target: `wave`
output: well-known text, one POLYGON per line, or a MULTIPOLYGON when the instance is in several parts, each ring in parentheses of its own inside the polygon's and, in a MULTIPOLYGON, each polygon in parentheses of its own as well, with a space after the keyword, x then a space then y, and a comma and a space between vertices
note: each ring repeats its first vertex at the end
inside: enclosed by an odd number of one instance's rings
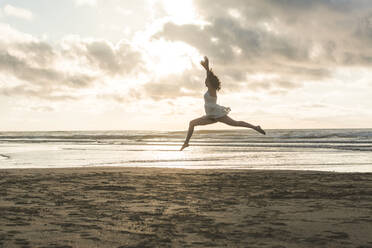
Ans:
MULTIPOLYGON (((292 144, 294 146, 303 144, 312 145, 327 145, 331 146, 342 145, 358 145, 363 146, 363 145, 372 147, 372 140, 301 140, 297 139, 293 140, 279 140, 281 139, 273 140, 219 140, 215 139, 213 140, 193 139, 191 142, 195 145, 227 146, 251 146, 255 144, 262 144, 263 146, 278 145, 282 144, 284 145, 288 145, 292 144)), ((37 140, 31 139, 0 139, 0 144, 1 142, 12 143, 66 143, 82 145, 116 145, 120 146, 131 145, 162 145, 166 146, 179 145, 183 143, 183 139, 173 140, 92 140, 70 139, 56 140, 58 139, 41 139, 37 140)))
POLYGON ((81 140, 88 139, 88 140, 95 139, 99 140, 104 139, 146 139, 159 138, 163 138, 166 136, 162 135, 57 135, 52 135, 26 136, 28 135, 20 136, 14 136, 0 135, 0 139, 21 139, 19 138, 26 139, 61 139, 59 140, 69 139, 73 140, 76 139, 83 139, 81 140))
MULTIPOLYGON (((227 140, 219 139, 221 140, 216 139, 210 140, 196 139, 192 139, 192 143, 204 143, 209 144, 207 143, 218 144, 252 144, 256 143, 271 144, 277 144, 281 143, 288 144, 294 143, 293 144, 299 143, 298 144, 302 143, 319 144, 371 144, 372 146, 372 140, 302 140, 298 139, 294 140, 282 140, 278 139, 274 140, 227 140)), ((167 143, 171 144, 176 142, 179 143, 184 141, 182 140, 173 140, 172 142, 159 140, 151 140, 150 144, 157 143, 167 143)), ((113 144, 127 144, 124 142, 125 143, 116 142, 112 142, 108 141, 107 143, 113 144)))
POLYGON ((338 131, 336 132, 332 131, 328 131, 326 132, 323 130, 316 132, 310 132, 306 131, 302 132, 291 132, 281 135, 276 136, 277 138, 294 139, 292 138, 301 139, 321 139, 340 138, 356 138, 371 139, 372 137, 372 131, 348 131, 350 130, 344 131, 338 131))
MULTIPOLYGON (((196 130, 191 141, 193 146, 239 147, 296 148, 313 148, 338 149, 358 151, 372 151, 372 129, 333 129, 279 130, 268 130, 267 135, 262 137, 251 130, 241 130, 196 130)), ((160 131, 60 131, 58 132, 0 132, 0 143, 63 143, 85 145, 142 146, 146 147, 151 146, 179 146, 184 140, 187 131, 166 132, 160 131)), ((131 147, 126 147, 130 149, 138 149, 131 147)))
MULTIPOLYGON (((303 149, 332 149, 354 151, 372 151, 372 143, 351 143, 353 142, 345 143, 279 143, 220 143, 212 142, 208 143, 204 142, 192 142, 192 147, 215 147, 219 149, 224 149, 226 153, 231 148, 263 148, 263 152, 265 148, 274 148, 303 149)), ((130 144, 126 143, 120 144, 101 144, 104 145, 113 145, 121 147, 119 149, 114 147, 107 148, 111 151, 134 151, 132 152, 141 151, 174 151, 179 149, 180 143, 164 143, 152 142, 150 143, 138 143, 130 144), (176 149, 163 149, 160 147, 176 147, 176 149), (128 144, 129 149, 125 148, 128 144), (134 148, 133 146, 138 146, 138 148, 134 148)), ((84 148, 61 148, 64 150, 102 150, 102 147, 86 147, 84 148)))
MULTIPOLYGON (((190 144, 194 147, 215 147, 219 149, 225 149, 229 150, 231 148, 266 148, 311 149, 333 149, 355 151, 372 151, 372 142, 352 142, 332 143, 312 142, 314 143, 298 142, 276 142, 266 143, 262 142, 256 143, 236 143, 214 142, 207 143, 205 142, 193 142, 190 144)), ((88 146, 93 145, 97 145, 96 143, 93 144, 89 143, 76 143, 74 144, 87 146, 87 147, 83 148, 76 147, 72 148, 64 147, 61 149, 66 150, 101 150, 103 149, 113 151, 160 151, 175 151, 168 148, 163 149, 159 147, 176 147, 175 150, 178 150, 182 142, 172 143, 168 143, 154 142, 148 143, 144 142, 126 143, 128 142, 118 143, 108 143, 102 143, 98 145, 106 146, 109 148, 97 147, 98 148, 88 147, 88 146), (113 149, 112 145, 113 146, 121 147, 113 149), (138 147, 140 148, 133 148, 138 147)), ((9 156, 0 154, 0 158, 10 158, 9 156)), ((41 143, 47 143, 52 141, 46 141, 41 143)), ((41 142, 31 142, 34 143, 39 143, 41 142)))
POLYGON ((170 162, 198 162, 217 161, 221 161, 226 160, 226 157, 217 158, 215 157, 213 158, 201 158, 183 159, 178 158, 176 159, 162 159, 150 160, 152 159, 146 160, 131 160, 125 162, 129 163, 151 163, 170 162))
MULTIPOLYGON (((138 140, 136 141, 143 140, 162 139, 166 140, 173 139, 185 139, 186 131, 163 132, 147 131, 98 131, 94 132, 90 131, 76 131, 72 132, 68 131, 61 131, 59 132, 0 132, 0 140, 13 140, 18 139, 27 140, 138 140)), ((329 139, 333 138, 337 139, 344 138, 348 139, 352 138, 357 139, 372 139, 372 129, 357 129, 347 130, 325 129, 313 130, 309 129, 307 130, 267 130, 267 136, 260 136, 259 140, 274 139, 329 139)), ((233 139, 237 140, 246 139, 257 139, 257 134, 251 130, 246 129, 244 130, 196 130, 192 139, 233 139)))
POLYGON ((1 158, 4 159, 9 159, 12 157, 8 156, 10 155, 0 154, 0 160, 1 158))

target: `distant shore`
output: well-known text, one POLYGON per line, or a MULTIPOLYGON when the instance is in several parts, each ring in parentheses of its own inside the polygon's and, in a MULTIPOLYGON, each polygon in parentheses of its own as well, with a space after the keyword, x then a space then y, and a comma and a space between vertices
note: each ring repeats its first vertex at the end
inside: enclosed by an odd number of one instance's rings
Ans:
POLYGON ((372 173, 336 173, 305 171, 206 170, 96 167, 98 168, 52 169, 22 169, 0 170, 0 247, 372 247, 372 173))

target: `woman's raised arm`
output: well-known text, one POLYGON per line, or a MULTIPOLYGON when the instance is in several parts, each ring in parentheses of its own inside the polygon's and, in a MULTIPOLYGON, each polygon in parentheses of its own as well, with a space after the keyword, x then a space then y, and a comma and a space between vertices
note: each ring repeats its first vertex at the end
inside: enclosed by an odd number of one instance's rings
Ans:
POLYGON ((200 63, 205 69, 207 73, 208 76, 209 68, 209 61, 206 55, 204 58, 205 59, 200 62, 200 63))

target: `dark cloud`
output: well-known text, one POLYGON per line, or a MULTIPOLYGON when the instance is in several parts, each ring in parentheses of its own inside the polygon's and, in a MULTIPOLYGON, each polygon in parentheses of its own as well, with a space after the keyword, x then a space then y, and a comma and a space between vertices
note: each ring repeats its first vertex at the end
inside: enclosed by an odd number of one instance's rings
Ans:
POLYGON ((104 84, 103 76, 127 75, 142 70, 142 59, 138 51, 134 51, 129 44, 121 43, 115 48, 107 42, 99 40, 82 41, 78 40, 71 41, 69 48, 60 50, 58 47, 52 47, 47 43, 39 41, 32 41, 26 40, 23 42, 5 43, 0 41, 0 73, 7 76, 8 80, 2 83, 0 94, 7 95, 14 95, 36 97, 49 100, 69 100, 76 99, 75 94, 78 90, 92 87, 97 83, 104 84), (81 72, 79 70, 57 66, 61 60, 64 64, 67 61, 72 61, 81 67, 82 71, 94 71, 94 74, 81 72), (14 86, 12 78, 16 78, 22 85, 14 86))
POLYGON ((106 74, 111 75, 125 75, 132 72, 136 70, 143 70, 142 64, 143 60, 140 52, 133 49, 133 47, 126 43, 121 43, 114 47, 113 45, 108 42, 104 40, 80 40, 75 42, 68 50, 64 51, 66 55, 72 58, 80 59, 85 59, 86 64, 93 68, 98 70, 106 74))
POLYGON ((86 87, 94 83, 94 78, 88 75, 81 74, 71 75, 68 73, 51 68, 45 67, 36 67, 27 61, 27 59, 22 59, 12 55, 5 51, 0 51, 0 71, 14 76, 19 79, 32 84, 39 85, 43 85, 47 87, 58 86, 64 86, 72 88, 79 88, 86 87))
POLYGON ((220 1, 208 0, 194 0, 195 5, 199 13, 210 24, 203 27, 196 24, 177 25, 173 23, 165 24, 163 30, 154 37, 175 41, 182 41, 198 49, 200 53, 208 55, 211 59, 218 74, 230 85, 250 81, 245 77, 250 73, 264 73, 277 74, 280 79, 276 82, 266 82, 256 87, 269 89, 274 85, 278 87, 283 86, 283 82, 292 82, 290 88, 300 87, 303 81, 321 81, 330 77, 334 68, 338 66, 372 66, 372 48, 369 44, 372 40, 372 2, 364 0, 242 0, 224 0, 220 1))
POLYGON ((26 57, 40 66, 46 66, 54 61, 56 57, 55 51, 53 49, 48 43, 39 41, 30 41, 32 42, 15 43, 11 45, 23 53, 26 57))
POLYGON ((295 83, 287 81, 273 80, 265 80, 263 81, 251 81, 247 82, 247 87, 252 90, 278 90, 285 91, 293 89, 300 87, 300 84, 295 83))
POLYGON ((157 35, 172 40, 183 41, 199 49, 202 53, 207 54, 217 62, 222 64, 232 62, 241 62, 242 60, 246 63, 252 63, 264 59, 272 59, 266 62, 276 63, 284 61, 304 61, 308 60, 309 54, 308 46, 302 46, 297 42, 285 37, 279 37, 264 31, 241 27, 239 23, 230 19, 217 19, 212 26, 207 26, 202 29, 196 25, 178 25, 171 23, 166 24, 163 31, 157 35), (241 49, 239 54, 234 54, 234 47, 241 49))

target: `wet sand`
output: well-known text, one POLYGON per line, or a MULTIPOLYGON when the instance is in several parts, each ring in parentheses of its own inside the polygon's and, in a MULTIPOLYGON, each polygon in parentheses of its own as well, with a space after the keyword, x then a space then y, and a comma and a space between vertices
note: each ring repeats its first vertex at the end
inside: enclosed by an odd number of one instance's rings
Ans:
POLYGON ((242 171, 122 168, 81 168, 79 169, 48 169, 0 170, 0 247, 276 247, 356 247, 363 248, 372 247, 372 174, 353 174, 289 171, 242 171))

